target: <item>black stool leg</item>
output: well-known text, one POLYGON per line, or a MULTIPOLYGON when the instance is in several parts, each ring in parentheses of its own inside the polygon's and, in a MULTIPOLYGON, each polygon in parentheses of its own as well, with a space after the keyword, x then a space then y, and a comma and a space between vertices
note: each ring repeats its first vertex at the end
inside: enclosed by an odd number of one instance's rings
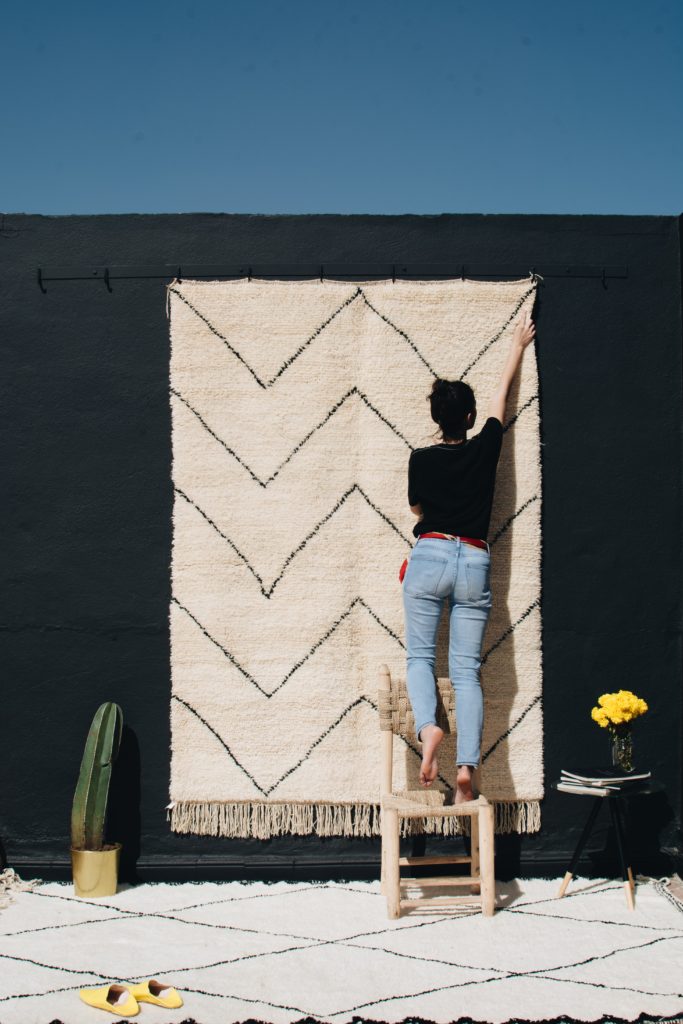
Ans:
POLYGON ((625 852, 625 844, 620 814, 615 805, 616 797, 609 797, 608 800, 611 819, 614 826, 626 897, 628 908, 634 910, 633 891, 626 863, 625 852))
POLYGON ((563 896, 569 883, 573 876, 575 868, 581 853, 591 832, 593 826, 600 809, 601 803, 604 798, 601 796, 596 796, 571 860, 563 879, 557 895, 557 899, 563 896))
POLYGON ((627 867, 627 871, 632 891, 635 893, 635 882, 632 871, 631 864, 631 853, 628 838, 627 818, 624 805, 621 799, 615 799, 615 809, 619 815, 621 827, 623 846, 627 867))

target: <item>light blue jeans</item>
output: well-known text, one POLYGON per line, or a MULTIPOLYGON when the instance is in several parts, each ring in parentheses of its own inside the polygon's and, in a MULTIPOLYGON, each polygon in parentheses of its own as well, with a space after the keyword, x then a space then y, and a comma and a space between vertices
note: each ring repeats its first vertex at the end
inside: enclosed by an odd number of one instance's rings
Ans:
POLYGON ((490 551, 465 542, 460 539, 425 538, 416 540, 402 584, 407 655, 407 688, 414 715, 417 737, 425 725, 436 722, 436 685, 434 671, 437 634, 445 599, 449 604, 449 675, 455 691, 457 726, 456 764, 475 767, 479 765, 483 717, 483 696, 480 680, 481 654, 484 633, 492 604, 490 585, 490 551))

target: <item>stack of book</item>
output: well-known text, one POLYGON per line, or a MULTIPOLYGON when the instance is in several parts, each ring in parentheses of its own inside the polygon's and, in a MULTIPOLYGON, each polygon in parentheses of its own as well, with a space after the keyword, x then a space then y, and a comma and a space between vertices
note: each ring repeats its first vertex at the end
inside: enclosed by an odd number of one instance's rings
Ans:
POLYGON ((652 776, 650 771, 638 771, 624 772, 618 768, 606 767, 589 770, 585 773, 577 773, 562 769, 561 778, 557 785, 558 790, 577 793, 592 793, 596 795, 606 796, 616 791, 626 790, 647 780, 652 776))

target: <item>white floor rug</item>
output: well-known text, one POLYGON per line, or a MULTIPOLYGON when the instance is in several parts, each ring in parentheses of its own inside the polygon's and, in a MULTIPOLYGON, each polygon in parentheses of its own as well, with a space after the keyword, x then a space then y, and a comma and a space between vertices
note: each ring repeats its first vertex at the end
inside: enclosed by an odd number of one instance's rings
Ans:
MULTIPOLYGON (((174 281, 168 288, 174 503, 170 617, 172 743, 169 818, 173 831, 264 838, 274 834, 370 835, 379 833, 379 737, 377 695, 379 665, 386 663, 395 677, 405 677, 404 621, 398 570, 415 541, 407 494, 407 465, 412 449, 435 441, 427 398, 435 376, 466 379, 476 393, 478 414, 475 432, 482 428, 520 315, 533 310, 537 281, 236 281, 174 281)), ((478 787, 494 806, 496 831, 538 831, 543 784, 540 574, 541 483, 538 379, 534 346, 528 346, 511 389, 489 532, 493 602, 483 652, 484 727, 478 787)), ((416 744, 402 738, 396 745, 395 788, 416 788, 421 756, 416 744)), ((441 750, 439 786, 454 787, 457 731, 448 734, 441 750)), ((436 675, 448 677, 446 614, 439 635, 436 675)), ((449 817, 444 827, 458 829, 460 819, 449 817)))
POLYGON ((144 1004, 135 1020, 168 1023, 229 1024, 250 1020, 286 1024, 305 1020, 333 1024, 369 1021, 485 1022, 578 1020, 592 1021, 683 1016, 683 910, 661 881, 638 877, 635 911, 628 911, 621 881, 575 878, 563 900, 554 898, 561 880, 523 879, 496 883, 498 909, 491 919, 467 909, 456 916, 414 912, 395 921, 387 919, 379 882, 143 884, 102 900, 78 899, 69 883, 47 883, 14 895, 14 901, 0 913, 0 1023, 5 1024, 94 1024, 119 1018, 83 1004, 77 989, 156 978, 178 988, 185 1006, 173 1012, 144 1004))

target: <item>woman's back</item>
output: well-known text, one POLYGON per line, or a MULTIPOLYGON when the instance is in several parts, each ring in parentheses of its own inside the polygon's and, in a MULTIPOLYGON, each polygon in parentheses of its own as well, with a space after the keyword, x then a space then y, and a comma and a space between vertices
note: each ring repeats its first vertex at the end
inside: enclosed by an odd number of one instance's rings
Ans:
POLYGON ((487 540, 494 491, 496 472, 502 444, 503 427, 501 421, 495 417, 489 417, 478 434, 459 444, 443 442, 415 449, 410 455, 408 471, 408 499, 410 505, 421 504, 423 516, 414 526, 413 533, 416 537, 425 532, 437 531, 487 540))

